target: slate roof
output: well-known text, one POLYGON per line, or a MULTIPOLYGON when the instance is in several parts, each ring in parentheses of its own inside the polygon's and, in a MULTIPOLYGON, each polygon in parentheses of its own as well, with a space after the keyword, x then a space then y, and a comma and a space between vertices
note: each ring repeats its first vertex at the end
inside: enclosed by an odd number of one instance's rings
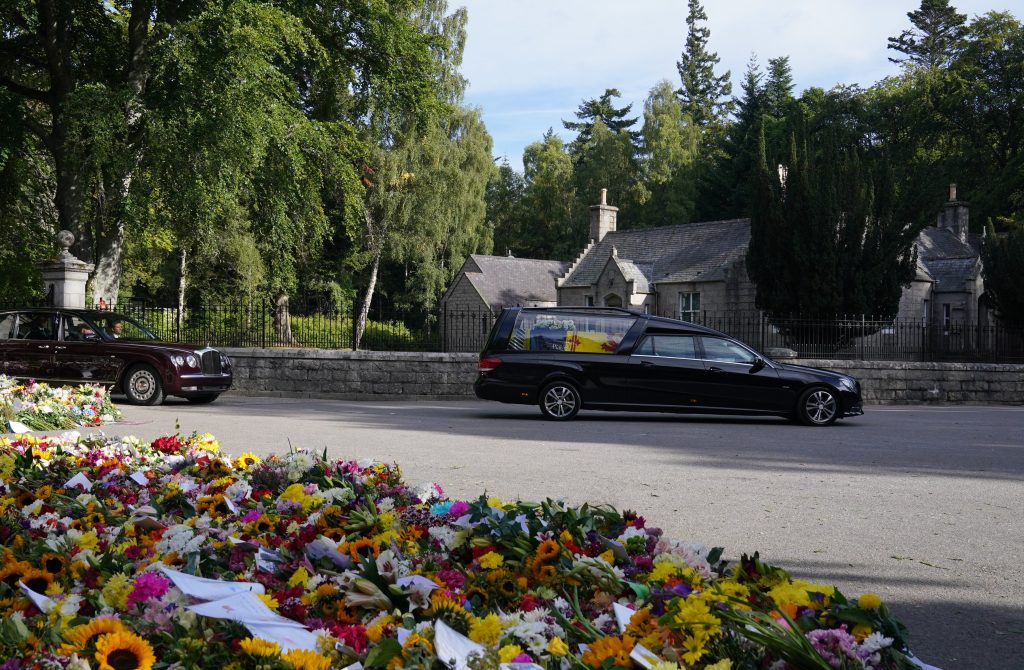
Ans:
POLYGON ((511 306, 540 301, 553 302, 557 301, 556 280, 565 274, 569 266, 569 262, 519 258, 504 256, 489 256, 473 254, 469 257, 481 271, 466 271, 465 275, 491 308, 497 309, 503 306, 511 306))
MULTIPOLYGON (((610 232, 592 248, 563 283, 561 287, 588 287, 596 282, 612 254, 612 248, 616 248, 620 268, 625 267, 631 273, 638 271, 649 284, 667 282, 713 281, 724 280, 726 268, 735 261, 744 257, 750 240, 750 219, 731 220, 685 224, 648 229, 610 232), (632 261, 627 267, 622 264, 626 261, 632 261)), ((639 282, 634 290, 641 292, 639 282)))
POLYGON ((981 270, 981 266, 978 252, 969 244, 962 241, 952 230, 935 227, 928 227, 921 232, 916 241, 919 263, 924 265, 929 276, 935 280, 935 289, 939 291, 966 291, 966 284, 975 280, 981 270))

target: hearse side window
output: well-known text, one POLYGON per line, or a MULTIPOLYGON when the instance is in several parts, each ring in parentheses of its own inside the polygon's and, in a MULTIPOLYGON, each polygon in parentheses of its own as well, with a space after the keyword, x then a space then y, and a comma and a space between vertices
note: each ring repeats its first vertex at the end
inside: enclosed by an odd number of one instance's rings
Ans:
POLYGON ((646 337, 637 349, 635 355, 657 356, 678 358, 697 359, 695 337, 691 335, 652 335, 646 337))
POLYGON ((703 337, 702 339, 705 353, 704 358, 709 361, 739 363, 752 363, 756 360, 756 355, 744 347, 735 342, 721 338, 711 337, 703 337))
POLYGON ((545 351, 614 354, 623 337, 636 321, 636 317, 626 314, 586 313, 582 312, 522 311, 517 315, 508 347, 512 351, 545 351))

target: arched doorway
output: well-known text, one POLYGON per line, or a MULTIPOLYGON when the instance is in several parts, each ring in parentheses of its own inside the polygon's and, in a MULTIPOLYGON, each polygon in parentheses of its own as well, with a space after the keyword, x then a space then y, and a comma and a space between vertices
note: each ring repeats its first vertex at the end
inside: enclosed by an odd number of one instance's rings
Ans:
POLYGON ((621 297, 616 294, 612 293, 605 296, 603 301, 605 306, 610 307, 622 307, 623 302, 621 297))

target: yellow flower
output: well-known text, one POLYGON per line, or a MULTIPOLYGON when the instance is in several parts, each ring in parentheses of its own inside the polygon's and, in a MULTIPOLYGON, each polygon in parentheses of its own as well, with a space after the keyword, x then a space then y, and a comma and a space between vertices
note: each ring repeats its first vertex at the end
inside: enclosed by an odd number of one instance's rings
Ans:
POLYGON ((873 593, 865 593, 857 599, 858 608, 871 610, 876 609, 881 606, 882 602, 879 596, 873 593))
POLYGON ((117 573, 109 578, 101 592, 104 601, 111 607, 119 611, 125 611, 127 608, 127 596, 133 589, 133 583, 127 575, 121 573, 117 573))
POLYGON ((273 595, 264 593, 260 594, 256 594, 259 599, 272 610, 276 612, 279 607, 279 603, 273 595))
POLYGON ((600 558, 610 565, 614 565, 615 560, 614 559, 614 553, 612 549, 609 549, 598 556, 600 558))
POLYGON ((732 661, 729 659, 723 659, 711 665, 706 665, 704 670, 732 670, 732 661))
POLYGON ((479 558, 480 566, 484 569, 489 570, 498 568, 503 564, 504 560, 503 556, 493 551, 491 551, 479 558))
POLYGON ((581 660, 588 666, 597 670, 603 668, 606 660, 611 659, 611 664, 616 667, 630 668, 632 663, 629 657, 635 643, 633 638, 627 635, 622 637, 608 636, 596 640, 584 653, 581 660))
POLYGON ((281 658, 292 665, 295 670, 328 670, 331 664, 331 660, 315 652, 307 650, 297 649, 283 654, 281 658))
POLYGON ((99 545, 99 539, 95 531, 90 530, 90 531, 83 533, 76 542, 77 546, 84 550, 91 550, 96 549, 99 545))
POLYGON ((112 617, 104 616, 92 620, 85 624, 73 627, 64 632, 63 636, 69 643, 61 647, 59 653, 63 655, 68 655, 85 649, 94 639, 107 634, 118 632, 129 633, 130 631, 122 621, 112 617))
POLYGON ((303 585, 309 580, 310 576, 308 572, 303 567, 299 567, 294 572, 288 582, 289 587, 293 587, 303 585))
POLYGON ((549 642, 546 649, 552 656, 558 657, 562 657, 568 654, 569 649, 567 644, 558 637, 554 637, 549 642))
POLYGON ((500 619, 496 614, 490 613, 486 617, 474 619, 470 627, 469 636, 471 640, 480 644, 487 646, 495 646, 499 641, 503 631, 500 619))
POLYGON ((518 645, 504 645, 499 651, 500 663, 509 663, 522 653, 522 648, 518 645))
POLYGON ((260 458, 254 454, 248 452, 244 453, 233 461, 234 466, 238 469, 247 469, 262 462, 260 458))
POLYGON ((246 638, 239 642, 240 649, 245 653, 251 656, 264 657, 276 656, 280 654, 280 647, 278 643, 260 639, 246 638))
POLYGON ((494 496, 488 498, 487 503, 489 506, 498 509, 504 509, 508 505, 499 498, 494 496))
POLYGON ((858 642, 861 642, 870 635, 874 631, 870 625, 861 623, 862 624, 856 624, 850 631, 852 635, 856 638, 858 642))
POLYGON ((99 664, 98 670, 151 670, 155 661, 154 651, 147 641, 132 632, 115 632, 106 634, 100 637, 96 646, 97 651, 95 657, 99 664))
POLYGON ((650 670, 679 670, 678 664, 673 662, 661 661, 653 665, 650 670))

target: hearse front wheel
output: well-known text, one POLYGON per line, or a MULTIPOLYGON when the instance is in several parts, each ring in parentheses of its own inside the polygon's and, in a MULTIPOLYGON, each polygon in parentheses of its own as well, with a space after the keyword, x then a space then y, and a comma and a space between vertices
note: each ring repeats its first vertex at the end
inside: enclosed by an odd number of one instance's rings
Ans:
POLYGON ((811 426, 828 426, 835 422, 839 413, 839 402, 835 394, 829 389, 822 387, 814 387, 807 390, 801 395, 796 408, 797 417, 801 423, 811 426))
POLYGON ((578 412, 582 403, 580 394, 574 385, 568 382, 557 381, 545 386, 540 395, 539 407, 544 417, 550 420, 563 421, 573 418, 578 412))

